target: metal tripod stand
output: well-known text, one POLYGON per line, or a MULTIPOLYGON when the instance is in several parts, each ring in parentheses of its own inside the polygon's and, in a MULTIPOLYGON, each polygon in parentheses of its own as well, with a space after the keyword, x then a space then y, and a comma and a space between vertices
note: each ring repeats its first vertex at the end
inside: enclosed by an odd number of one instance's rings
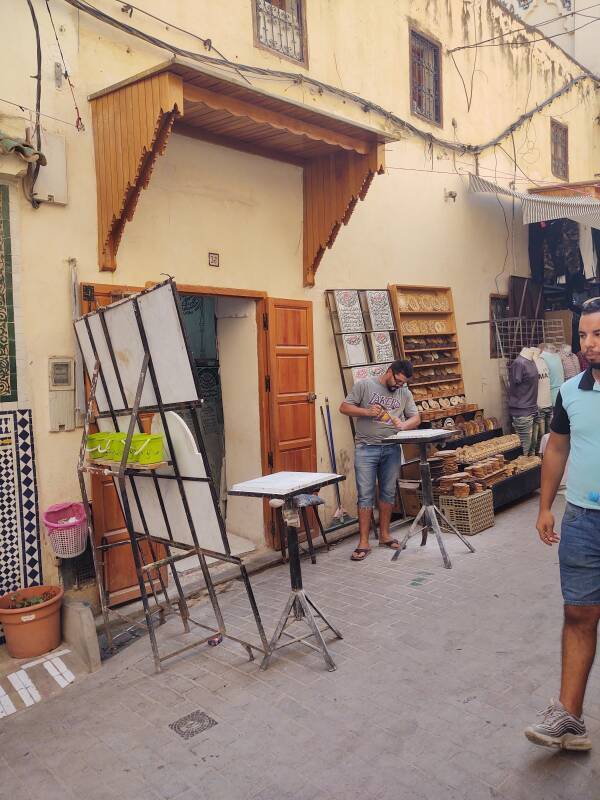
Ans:
POLYGON ((334 671, 336 667, 322 634, 329 629, 339 640, 344 637, 327 619, 306 593, 303 587, 301 569, 297 526, 287 524, 282 512, 284 500, 270 500, 270 506, 276 509, 281 531, 285 526, 289 557, 291 591, 270 643, 268 651, 261 664, 261 669, 266 669, 274 651, 295 643, 300 643, 322 654, 329 671, 334 671), (285 629, 295 622, 304 622, 308 627, 310 632, 300 636, 294 636, 285 629), (314 615, 325 623, 326 628, 320 629, 314 615), (315 645, 306 640, 314 635, 317 644, 315 645), (280 643, 281 638, 285 635, 290 639, 280 643))
POLYGON ((422 494, 422 506, 393 556, 391 561, 396 561, 412 536, 422 533, 421 546, 426 546, 428 534, 434 533, 442 556, 444 567, 450 569, 452 564, 445 547, 442 535, 442 529, 447 530, 457 535, 471 553, 476 551, 471 544, 444 515, 434 502, 433 491, 430 468, 427 456, 427 445, 433 442, 442 441, 452 435, 450 431, 439 430, 431 432, 431 436, 426 439, 415 440, 411 437, 403 438, 401 434, 393 438, 394 442, 417 444, 419 448, 419 460, 422 494))

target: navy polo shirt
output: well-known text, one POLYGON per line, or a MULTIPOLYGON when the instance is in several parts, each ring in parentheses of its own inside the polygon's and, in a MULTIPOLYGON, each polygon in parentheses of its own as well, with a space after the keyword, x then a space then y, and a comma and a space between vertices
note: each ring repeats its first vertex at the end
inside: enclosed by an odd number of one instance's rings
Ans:
POLYGON ((600 510, 600 504, 590 500, 590 494, 600 492, 600 383, 596 383, 591 368, 562 384, 556 401, 550 429, 556 433, 570 436, 570 453, 566 495, 569 502, 580 507, 600 510))

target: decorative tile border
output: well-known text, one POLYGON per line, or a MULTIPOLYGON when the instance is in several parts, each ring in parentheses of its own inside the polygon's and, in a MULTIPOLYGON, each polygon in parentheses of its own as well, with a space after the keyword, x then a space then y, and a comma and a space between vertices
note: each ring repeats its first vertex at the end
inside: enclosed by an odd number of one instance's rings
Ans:
POLYGON ((12 258, 9 209, 9 194, 8 187, 0 184, 0 402, 17 402, 17 380, 14 311, 13 285, 12 278, 12 258))
MULTIPOLYGON (((42 574, 39 517, 31 410, 26 410, 0 412, 0 595, 21 587, 41 584, 43 580, 42 574)), ((0 643, 4 639, 0 631, 0 643)))

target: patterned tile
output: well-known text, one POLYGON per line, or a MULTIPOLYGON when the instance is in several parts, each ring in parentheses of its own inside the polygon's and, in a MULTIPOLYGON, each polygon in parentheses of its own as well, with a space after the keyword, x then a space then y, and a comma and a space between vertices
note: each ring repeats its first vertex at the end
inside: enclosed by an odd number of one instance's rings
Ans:
POLYGON ((0 184, 0 402, 13 402, 17 400, 15 331, 13 299, 11 241, 9 223, 9 202, 8 187, 0 184))
MULTIPOLYGON (((0 595, 22 586, 39 585, 42 581, 39 518, 31 410, 0 412, 0 595)), ((0 631, 0 642, 4 639, 0 631)))

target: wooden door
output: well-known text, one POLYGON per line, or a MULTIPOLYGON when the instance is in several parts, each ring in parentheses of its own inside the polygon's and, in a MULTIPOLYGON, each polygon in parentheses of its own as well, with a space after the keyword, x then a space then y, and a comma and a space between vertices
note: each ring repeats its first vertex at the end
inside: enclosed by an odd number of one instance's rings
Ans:
MULTIPOLYGON (((118 542, 125 542, 120 546, 111 548, 104 552, 104 583, 110 605, 115 605, 140 597, 139 587, 131 549, 127 543, 129 539, 116 489, 112 477, 93 474, 91 482, 95 543, 114 544, 118 542)), ((82 285, 82 313, 88 313, 99 307, 105 306, 139 290, 133 287, 98 285, 82 285)), ((141 548, 145 562, 153 561, 148 543, 144 543, 141 548)), ((149 432, 152 415, 140 415, 144 431, 149 432)), ((164 548, 158 544, 155 548, 156 557, 161 558, 165 556, 164 548)), ((167 571, 164 567, 162 572, 165 582, 169 581, 167 571)))
POLYGON ((314 375, 313 331, 312 326, 312 303, 307 301, 275 299, 269 298, 267 302, 268 314, 268 372, 266 379, 269 396, 271 439, 271 458, 273 471, 316 471, 316 454, 314 375))
MULTIPOLYGON (((317 460, 316 452, 313 334, 311 302, 268 298, 267 303, 266 331, 267 349, 265 384, 268 401, 268 415, 269 441, 268 464, 269 471, 316 471, 317 460)), ((280 543, 273 514, 271 514, 269 543, 276 548, 280 548, 280 543)))

